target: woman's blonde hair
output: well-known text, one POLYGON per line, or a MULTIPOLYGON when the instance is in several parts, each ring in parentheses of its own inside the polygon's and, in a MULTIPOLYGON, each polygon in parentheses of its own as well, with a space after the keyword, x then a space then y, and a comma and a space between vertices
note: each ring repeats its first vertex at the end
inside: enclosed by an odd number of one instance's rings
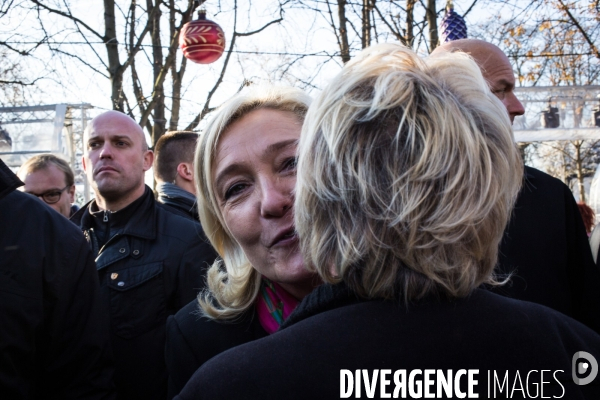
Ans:
POLYGON ((253 111, 260 109, 269 109, 295 113, 300 121, 304 120, 311 98, 299 89, 288 87, 253 87, 231 98, 212 116, 198 142, 194 158, 195 172, 195 183, 200 221, 209 240, 220 256, 207 272, 207 283, 208 289, 199 295, 198 300, 205 316, 216 319, 227 319, 236 317, 253 305, 260 287, 260 274, 252 267, 242 249, 229 230, 220 211, 219 204, 213 187, 214 181, 212 174, 219 140, 229 126, 253 111))
POLYGON ((336 283, 342 280, 359 295, 368 298, 403 298, 408 301, 433 293, 461 298, 482 283, 499 284, 492 273, 497 259, 498 246, 520 187, 523 170, 521 158, 514 142, 509 118, 503 105, 490 91, 475 62, 466 55, 456 53, 424 61, 405 46, 386 44, 372 47, 347 64, 342 71, 314 101, 306 117, 300 141, 295 204, 295 222, 306 264, 314 266, 325 282, 336 283))

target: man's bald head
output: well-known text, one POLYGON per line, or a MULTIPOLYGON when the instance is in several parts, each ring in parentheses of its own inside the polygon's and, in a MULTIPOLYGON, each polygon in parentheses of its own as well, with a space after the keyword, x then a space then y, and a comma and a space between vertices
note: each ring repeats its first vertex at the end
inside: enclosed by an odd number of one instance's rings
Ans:
POLYGON ((108 127, 120 129, 134 134, 138 134, 142 145, 142 150, 144 151, 148 150, 148 147, 143 130, 137 122, 127 115, 119 111, 109 110, 92 119, 86 128, 84 134, 84 141, 89 137, 89 133, 98 127, 108 127))
POLYGON ((470 55, 479 66, 492 91, 502 102, 505 105, 512 122, 515 116, 524 114, 524 110, 523 106, 514 94, 515 80, 511 64, 507 56, 503 53, 501 49, 492 44, 481 40, 473 39, 461 39, 445 43, 434 50, 431 54, 432 57, 441 54, 449 52, 463 52, 470 55))
MULTIPOLYGON (((432 53, 432 55, 442 52, 454 52, 458 51, 468 53, 481 53, 498 52, 503 54, 502 50, 495 45, 485 41, 477 39, 460 39, 447 42, 437 47, 432 53)), ((473 58, 476 58, 473 54, 473 58)))
POLYGON ((148 148, 142 128, 131 117, 116 111, 107 111, 93 119, 88 126, 84 135, 84 147, 83 166, 89 181, 96 193, 96 203, 102 209, 114 211, 120 210, 141 196, 145 191, 144 178, 145 172, 152 166, 153 154, 148 148))

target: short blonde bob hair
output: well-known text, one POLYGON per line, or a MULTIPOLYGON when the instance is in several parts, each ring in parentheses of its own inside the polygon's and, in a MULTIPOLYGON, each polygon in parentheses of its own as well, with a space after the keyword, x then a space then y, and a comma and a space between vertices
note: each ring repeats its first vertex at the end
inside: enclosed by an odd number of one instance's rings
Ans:
POLYGON ((371 47, 349 62, 314 101, 306 117, 300 141, 295 204, 295 222, 305 263, 314 267, 325 282, 336 283, 342 280, 360 297, 413 300, 432 294, 453 298, 465 296, 482 283, 499 284, 492 272, 497 260, 498 246, 520 187, 523 165, 513 138, 510 121, 505 108, 489 89, 476 63, 464 54, 453 54, 424 61, 409 49, 399 45, 386 44, 371 47))
POLYGON ((200 294, 198 300, 205 316, 216 319, 230 319, 238 316, 253 305, 259 291, 261 276, 251 265, 241 247, 230 232, 220 211, 218 200, 213 186, 214 180, 212 173, 215 161, 217 146, 221 137, 231 124, 257 109, 269 109, 295 113, 300 121, 304 120, 311 98, 300 89, 285 87, 253 87, 235 96, 228 101, 212 116, 198 142, 194 158, 195 172, 195 183, 200 221, 209 240, 220 256, 207 272, 207 290, 200 294))

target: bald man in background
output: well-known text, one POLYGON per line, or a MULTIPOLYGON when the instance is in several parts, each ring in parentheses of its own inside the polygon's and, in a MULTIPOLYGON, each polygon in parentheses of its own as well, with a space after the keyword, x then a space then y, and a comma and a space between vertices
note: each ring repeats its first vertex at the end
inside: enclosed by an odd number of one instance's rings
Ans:
POLYGON ((93 119, 84 132, 83 166, 96 197, 70 218, 84 232, 94 255, 99 276, 102 301, 109 310, 111 322, 111 339, 115 360, 115 381, 118 399, 166 399, 167 377, 164 356, 166 319, 195 298, 203 286, 205 267, 213 262, 215 256, 209 244, 202 237, 199 225, 170 211, 162 205, 156 202, 152 191, 144 182, 145 172, 152 166, 154 155, 148 147, 141 127, 127 115, 110 110, 93 119))
MULTIPOLYGON (((563 182, 529 166, 525 166, 523 185, 513 210, 511 219, 505 231, 504 238, 500 246, 498 274, 513 274, 509 283, 493 290, 497 293, 512 298, 534 302, 550 307, 581 322, 600 333, 600 271, 594 264, 584 225, 571 191, 563 182)), ((515 79, 510 61, 499 47, 484 41, 472 39, 464 39, 449 42, 437 48, 430 56, 435 57, 444 53, 460 51, 469 54, 478 64, 492 91, 504 104, 512 122, 516 116, 524 114, 524 107, 514 93, 515 79)))

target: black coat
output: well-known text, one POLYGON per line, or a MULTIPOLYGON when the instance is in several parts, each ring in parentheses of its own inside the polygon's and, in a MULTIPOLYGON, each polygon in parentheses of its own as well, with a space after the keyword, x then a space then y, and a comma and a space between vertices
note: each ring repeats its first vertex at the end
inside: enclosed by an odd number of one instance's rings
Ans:
POLYGON ((196 370, 211 358, 229 349, 242 344, 267 336, 266 332, 262 327, 253 308, 234 321, 224 322, 218 322, 200 316, 198 302, 194 300, 184 307, 174 316, 169 317, 167 321, 167 334, 165 355, 169 379, 168 388, 168 399, 171 399, 180 392, 196 370))
POLYGON ((78 224, 88 237, 93 249, 99 251, 96 260, 104 306, 110 311, 113 350, 115 354, 115 381, 119 398, 126 399, 162 399, 166 398, 167 378, 164 356, 166 319, 192 300, 203 287, 206 268, 214 261, 215 255, 210 245, 204 240, 199 225, 172 213, 156 202, 150 189, 146 188, 145 193, 124 227, 98 250, 94 230, 95 218, 90 215, 91 203, 84 207, 70 219, 78 224))
POLYGON ((559 180, 533 168, 526 167, 524 185, 520 193, 500 247, 498 272, 505 273, 513 272, 511 283, 494 291, 498 293, 512 298, 534 302, 550 307, 581 322, 600 333, 600 271, 594 263, 580 212, 569 188, 559 180))
MULTIPOLYGON (((494 371, 501 381, 507 375, 510 388, 518 387, 517 370, 523 386, 527 385, 527 374, 533 370, 528 389, 532 395, 542 379, 541 370, 551 370, 543 376, 545 398, 554 396, 570 399, 600 399, 600 373, 592 383, 585 386, 576 386, 571 377, 572 357, 576 352, 586 351, 600 361, 600 336, 582 324, 555 311, 536 304, 510 299, 482 290, 475 290, 469 298, 452 301, 429 298, 407 306, 391 301, 360 301, 341 286, 323 285, 307 296, 278 332, 265 338, 242 345, 225 352, 205 363, 194 375, 176 400, 225 399, 340 399, 342 370, 365 370, 371 378, 376 370, 391 370, 387 392, 391 393, 395 387, 393 376, 396 370, 406 370, 406 379, 413 370, 437 369, 446 374, 449 368, 456 374, 461 369, 478 369, 474 391, 482 398, 495 398, 487 395, 488 370, 493 381, 494 371)), ((497 398, 507 398, 508 385, 502 393, 496 387, 497 398)), ((381 385, 377 384, 374 398, 380 398, 381 385)), ((361 384, 362 398, 367 398, 365 385, 361 384)), ((522 398, 517 390, 512 398, 522 398)))
POLYGON ((98 280, 93 257, 85 240, 78 228, 57 212, 34 197, 14 190, 22 185, 0 159, 0 399, 114 399, 113 369, 107 309, 101 303, 98 280))

